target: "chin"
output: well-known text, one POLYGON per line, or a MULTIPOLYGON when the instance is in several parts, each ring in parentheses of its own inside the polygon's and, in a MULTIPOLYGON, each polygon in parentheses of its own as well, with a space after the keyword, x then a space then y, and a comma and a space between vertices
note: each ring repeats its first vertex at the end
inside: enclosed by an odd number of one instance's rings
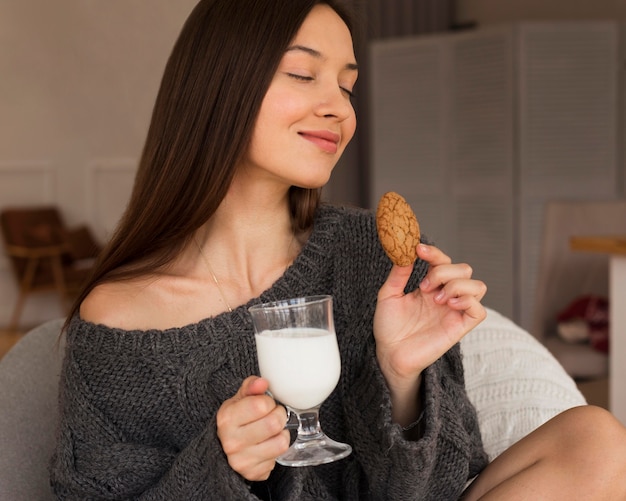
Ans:
POLYGON ((300 179, 298 183, 294 183, 294 185, 302 188, 309 189, 318 189, 324 187, 329 181, 331 177, 332 169, 324 173, 318 172, 317 175, 311 176, 307 179, 300 179))
POLYGON ((330 176, 329 176, 324 180, 319 180, 316 182, 311 181, 311 182, 295 183, 292 185, 303 189, 320 189, 324 187, 328 182, 330 180, 330 176))

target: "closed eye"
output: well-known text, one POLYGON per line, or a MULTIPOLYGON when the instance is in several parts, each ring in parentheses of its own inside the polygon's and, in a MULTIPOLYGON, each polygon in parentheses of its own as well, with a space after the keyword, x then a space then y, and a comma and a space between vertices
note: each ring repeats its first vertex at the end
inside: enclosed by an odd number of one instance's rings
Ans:
POLYGON ((356 96, 355 95, 354 92, 344 87, 339 86, 341 87, 339 88, 343 91, 342 92, 346 93, 349 98, 352 99, 356 96))
POLYGON ((304 81, 313 81, 314 79, 313 77, 301 75, 300 74, 288 73, 287 74, 288 76, 297 80, 304 81))
MULTIPOLYGON (((308 82, 313 81, 314 77, 302 75, 301 74, 291 73, 287 72, 289 73, 286 73, 289 77, 299 81, 308 82)), ((346 94, 348 98, 353 99, 355 96, 354 92, 344 87, 340 86, 339 87, 342 92, 346 94)))

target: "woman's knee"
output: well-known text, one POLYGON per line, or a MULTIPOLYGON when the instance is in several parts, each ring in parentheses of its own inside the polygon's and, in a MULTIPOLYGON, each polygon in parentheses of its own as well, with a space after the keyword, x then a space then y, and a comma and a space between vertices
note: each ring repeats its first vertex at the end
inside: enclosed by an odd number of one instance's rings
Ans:
POLYGON ((583 492, 586 499, 626 499, 626 428, 606 410, 592 406, 581 406, 562 412, 506 451, 489 465, 470 487, 466 495, 471 500, 487 497, 497 499, 527 499, 530 492, 542 492, 543 499, 575 499, 583 492))
MULTIPOLYGON (((555 418, 555 425, 559 428, 564 439, 577 443, 581 441, 599 442, 620 445, 626 445, 626 427, 607 410, 596 406, 588 405, 575 407, 565 411, 555 418)), ((624 449, 626 455, 626 447, 624 449)))
POLYGON ((594 406, 581 406, 565 411, 555 419, 554 424, 560 445, 556 452, 569 462, 576 462, 582 467, 595 471, 601 475, 622 476, 625 490, 626 490, 626 427, 607 410, 594 406))

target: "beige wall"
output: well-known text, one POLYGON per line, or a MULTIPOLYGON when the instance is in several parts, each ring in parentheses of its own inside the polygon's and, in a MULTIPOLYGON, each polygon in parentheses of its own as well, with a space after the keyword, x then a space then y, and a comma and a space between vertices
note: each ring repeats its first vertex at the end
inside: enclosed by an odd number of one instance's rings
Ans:
MULTIPOLYGON (((85 170, 95 162, 108 164, 135 160, 139 152, 164 63, 173 40, 192 1, 148 0, 117 0, 102 2, 79 0, 3 0, 0 4, 0 32, 2 36, 0 47, 0 163, 5 171, 0 182, 8 176, 7 169, 29 166, 47 166, 53 170, 53 186, 47 196, 63 204, 71 220, 83 219, 90 201, 85 199, 85 170)), ((7 192, 0 188, 0 204, 20 201, 23 195, 36 196, 32 193, 7 192)))
MULTIPOLYGON (((1 0, 0 5, 0 206, 31 203, 54 203, 60 207, 68 223, 88 222, 103 239, 119 216, 127 198, 166 58, 185 18, 197 0, 108 0, 104 1, 70 0, 1 0)), ((0 325, 6 323, 15 298, 15 287, 5 259, 0 256, 0 325)), ((46 296, 28 302, 25 314, 26 323, 31 324, 61 313, 56 300, 46 296)))
POLYGON ((457 0, 457 22, 463 22, 476 21, 480 25, 507 23, 523 20, 592 19, 611 19, 626 20, 626 1, 620 0, 457 0))

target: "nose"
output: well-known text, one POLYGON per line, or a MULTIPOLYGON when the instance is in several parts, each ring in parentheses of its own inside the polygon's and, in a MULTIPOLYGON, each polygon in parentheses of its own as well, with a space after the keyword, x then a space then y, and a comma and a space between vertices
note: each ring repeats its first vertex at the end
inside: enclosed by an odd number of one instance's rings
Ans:
POLYGON ((354 112, 350 97, 336 84, 331 84, 323 88, 320 93, 318 102, 315 108, 315 113, 319 116, 330 118, 334 118, 338 121, 343 121, 350 117, 354 112))

